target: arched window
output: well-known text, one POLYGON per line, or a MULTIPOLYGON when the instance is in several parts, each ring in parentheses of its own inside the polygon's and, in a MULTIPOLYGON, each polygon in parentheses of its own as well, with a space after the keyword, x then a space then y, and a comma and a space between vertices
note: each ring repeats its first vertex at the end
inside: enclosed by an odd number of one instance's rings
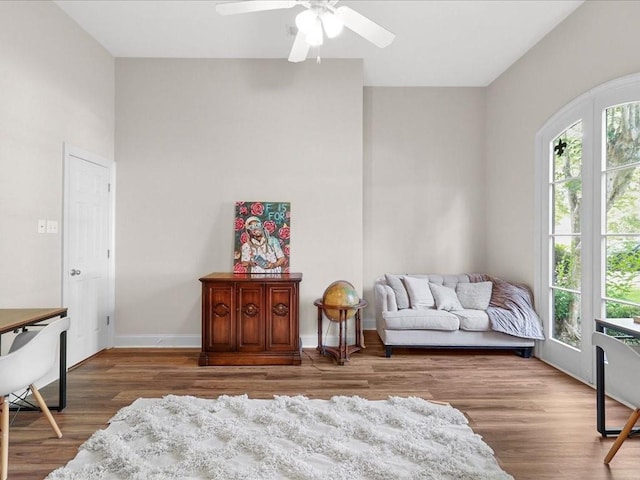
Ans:
POLYGON ((536 149, 538 193, 536 200, 539 215, 538 240, 539 270, 536 285, 537 306, 544 323, 547 339, 540 344, 538 353, 542 359, 587 382, 593 382, 594 350, 590 342, 595 318, 620 318, 640 315, 640 75, 634 75, 605 84, 579 97, 553 116, 538 133, 536 149))

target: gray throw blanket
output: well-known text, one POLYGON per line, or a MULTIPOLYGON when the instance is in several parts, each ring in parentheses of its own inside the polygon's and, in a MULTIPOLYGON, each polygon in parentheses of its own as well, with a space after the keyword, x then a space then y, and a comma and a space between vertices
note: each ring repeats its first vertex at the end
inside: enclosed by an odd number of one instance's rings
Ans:
POLYGON ((515 284, 484 274, 468 274, 471 282, 491 281, 493 285, 490 303, 486 311, 491 322, 492 330, 523 338, 545 340, 541 322, 533 307, 532 295, 530 289, 524 285, 515 284))

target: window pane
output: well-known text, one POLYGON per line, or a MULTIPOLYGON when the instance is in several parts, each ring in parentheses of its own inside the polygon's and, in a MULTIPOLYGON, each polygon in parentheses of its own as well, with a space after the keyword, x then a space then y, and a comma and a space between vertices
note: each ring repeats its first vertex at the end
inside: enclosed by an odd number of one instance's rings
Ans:
POLYGON ((553 233, 560 234, 580 233, 580 207, 582 196, 582 185, 579 179, 564 181, 553 185, 553 202, 554 208, 553 233))
POLYGON ((606 240, 606 294, 607 297, 636 303, 640 304, 640 236, 636 237, 608 237, 606 240))
POLYGON ((607 172, 606 177, 606 187, 607 191, 606 208, 606 223, 607 233, 640 233, 640 166, 636 165, 607 172))
POLYGON ((580 177, 582 165, 582 122, 580 121, 570 127, 555 138, 552 143, 554 163, 554 170, 552 178, 556 181, 572 178, 580 177))
POLYGON ((569 289, 580 290, 581 274, 580 243, 580 237, 576 236, 558 236, 553 238, 553 250, 554 260, 553 285, 569 289))
POLYGON ((628 318, 636 316, 640 316, 640 306, 629 305, 611 301, 606 301, 606 318, 628 318))
POLYGON ((553 289, 554 320, 553 329, 553 338, 574 347, 579 348, 581 336, 580 299, 580 295, 575 293, 557 289, 553 289))
POLYGON ((552 143, 553 172, 551 185, 552 205, 552 240, 553 272, 552 287, 553 303, 553 321, 552 334, 553 338, 576 348, 580 346, 580 296, 579 292, 581 283, 581 238, 582 164, 582 122, 580 121, 568 128, 554 139, 552 143))
POLYGON ((640 138, 638 134, 640 130, 640 103, 636 102, 614 106, 606 109, 606 165, 608 169, 640 161, 640 138))

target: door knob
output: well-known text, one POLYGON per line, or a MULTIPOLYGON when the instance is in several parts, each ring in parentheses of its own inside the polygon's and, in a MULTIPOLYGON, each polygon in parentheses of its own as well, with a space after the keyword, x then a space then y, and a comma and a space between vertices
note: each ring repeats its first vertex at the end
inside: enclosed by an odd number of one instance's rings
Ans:
POLYGON ((81 270, 77 269, 71 269, 70 271, 70 275, 73 276, 79 275, 81 274, 81 270))

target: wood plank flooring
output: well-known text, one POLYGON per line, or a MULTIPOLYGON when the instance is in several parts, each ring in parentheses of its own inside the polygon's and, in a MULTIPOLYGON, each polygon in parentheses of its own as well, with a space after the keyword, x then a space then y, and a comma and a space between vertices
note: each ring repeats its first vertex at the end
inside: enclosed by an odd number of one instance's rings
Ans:
MULTIPOLYGON (((640 479, 640 442, 637 437, 626 441, 608 468, 602 461, 614 439, 602 439, 595 428, 595 390, 534 358, 525 360, 510 352, 488 351, 451 351, 396 349, 392 358, 385 358, 376 332, 366 332, 366 350, 353 354, 350 364, 340 367, 330 358, 320 356, 314 349, 304 350, 302 366, 244 367, 201 367, 197 365, 198 351, 193 349, 114 349, 102 352, 69 372, 68 380, 68 405, 64 411, 53 413, 64 435, 62 439, 55 438, 44 416, 34 412, 21 412, 11 420, 9 453, 9 480, 41 480, 51 471, 65 464, 76 455, 78 447, 96 430, 105 428, 110 417, 119 409, 140 397, 160 397, 168 393, 214 398, 222 394, 247 394, 252 398, 270 398, 274 395, 305 395, 312 398, 329 398, 334 395, 357 395, 370 399, 385 399, 390 395, 419 397, 449 402, 466 415, 472 428, 492 447, 501 466, 518 480, 635 480, 640 479)), ((622 425, 630 413, 630 409, 607 399, 607 418, 609 426, 622 425)), ((44 396, 56 401, 57 384, 41 389, 44 396)))

